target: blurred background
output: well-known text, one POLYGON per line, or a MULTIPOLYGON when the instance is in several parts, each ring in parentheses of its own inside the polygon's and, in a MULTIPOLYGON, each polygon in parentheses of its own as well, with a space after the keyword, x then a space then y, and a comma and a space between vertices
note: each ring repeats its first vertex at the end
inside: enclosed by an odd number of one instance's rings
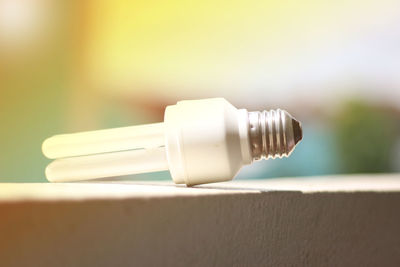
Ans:
MULTIPOLYGON (((41 153, 41 144, 44 139, 55 134, 162 121, 164 108, 180 100, 216 97, 223 97, 239 108, 258 110, 278 108, 286 109, 303 123, 304 138, 290 158, 262 161, 244 169, 238 174, 240 179, 351 173, 400 172, 400 2, 396 0, 350 0, 342 1, 306 0, 225 1, 221 0, 188 1, 180 0, 158 1, 91 0, 83 1, 19 0, 0 0, 0 182, 45 182, 44 169, 49 162, 41 153)), ((169 179, 168 172, 127 177, 131 179, 169 179)))

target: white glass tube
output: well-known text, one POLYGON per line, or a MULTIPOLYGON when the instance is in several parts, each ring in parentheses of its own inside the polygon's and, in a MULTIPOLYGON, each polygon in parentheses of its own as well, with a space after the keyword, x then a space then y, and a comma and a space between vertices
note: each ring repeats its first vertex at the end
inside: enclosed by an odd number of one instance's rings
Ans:
POLYGON ((164 123, 154 123, 145 125, 133 126, 102 130, 68 134, 57 135, 45 140, 42 146, 42 149, 45 156, 51 159, 71 157, 77 156, 97 154, 110 152, 123 151, 145 148, 152 148, 164 146, 164 123))
POLYGON ((165 147, 141 149, 128 151, 124 151, 94 155, 66 158, 58 159, 49 164, 46 170, 46 176, 49 181, 54 182, 64 182, 85 180, 117 176, 123 175, 143 173, 168 170, 168 163, 166 158, 165 147))

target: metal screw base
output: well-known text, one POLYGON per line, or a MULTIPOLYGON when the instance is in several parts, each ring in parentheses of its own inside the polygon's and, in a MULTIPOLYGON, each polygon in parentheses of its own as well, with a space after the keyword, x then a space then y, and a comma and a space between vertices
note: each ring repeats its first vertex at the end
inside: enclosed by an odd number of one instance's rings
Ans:
POLYGON ((289 156, 298 142, 302 139, 302 128, 300 123, 287 112, 283 110, 278 109, 276 110, 258 112, 249 112, 249 132, 251 148, 251 152, 254 160, 273 158, 277 157, 281 158, 284 156, 289 156))

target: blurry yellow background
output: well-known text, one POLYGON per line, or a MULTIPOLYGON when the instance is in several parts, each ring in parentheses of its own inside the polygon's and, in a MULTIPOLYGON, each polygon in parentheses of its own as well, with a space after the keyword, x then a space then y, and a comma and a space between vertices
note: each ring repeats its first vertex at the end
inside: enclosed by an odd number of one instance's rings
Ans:
MULTIPOLYGON (((348 172, 383 172, 400 171, 399 113, 400 105, 400 2, 392 0, 372 1, 208 1, 104 1, 0 0, 0 181, 45 181, 44 168, 49 161, 41 155, 41 141, 54 134, 161 121, 165 106, 184 99, 224 97, 238 107, 253 110, 285 108, 304 123, 305 139, 290 158, 259 163, 245 169, 238 178, 263 178, 281 176, 315 175, 348 172)), ((166 173, 129 178, 136 179, 168 178, 166 173)))

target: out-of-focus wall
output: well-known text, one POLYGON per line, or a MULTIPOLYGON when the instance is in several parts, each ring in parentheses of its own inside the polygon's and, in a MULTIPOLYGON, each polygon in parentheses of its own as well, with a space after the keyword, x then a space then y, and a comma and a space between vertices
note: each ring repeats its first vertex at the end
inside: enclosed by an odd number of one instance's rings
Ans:
POLYGON ((48 162, 41 155, 40 150, 42 141, 46 135, 67 129, 65 127, 69 88, 69 69, 72 52, 71 47, 72 39, 68 17, 72 10, 71 4, 39 0, 27 1, 17 1, 0 0, 0 120, 1 124, 0 133, 0 181, 45 181, 43 174, 44 165, 48 162))
MULTIPOLYGON (((226 98, 238 107, 244 107, 250 110, 280 108, 286 109, 301 120, 304 126, 305 138, 290 158, 258 163, 239 174, 240 178, 260 178, 281 176, 314 175, 345 172, 377 172, 398 171, 399 156, 400 56, 400 3, 394 0, 372 1, 280 1, 276 0, 260 1, 124 1, 98 1, 0 0, 0 118, 2 125, 0 136, 0 181, 44 181, 44 168, 48 161, 40 154, 41 141, 52 134, 161 121, 164 107, 179 100, 219 96, 226 98)), ((168 177, 166 173, 134 177, 140 179, 168 177)))
POLYGON ((175 101, 183 97, 189 98, 223 94, 233 101, 260 106, 305 102, 320 106, 350 96, 375 98, 400 104, 399 78, 400 60, 399 44, 400 40, 400 2, 391 0, 377 1, 284 1, 207 1, 191 2, 176 0, 172 1, 96 1, 90 12, 90 30, 87 36, 86 55, 89 79, 94 86, 114 95, 142 97, 154 99, 154 92, 160 98, 175 101))

